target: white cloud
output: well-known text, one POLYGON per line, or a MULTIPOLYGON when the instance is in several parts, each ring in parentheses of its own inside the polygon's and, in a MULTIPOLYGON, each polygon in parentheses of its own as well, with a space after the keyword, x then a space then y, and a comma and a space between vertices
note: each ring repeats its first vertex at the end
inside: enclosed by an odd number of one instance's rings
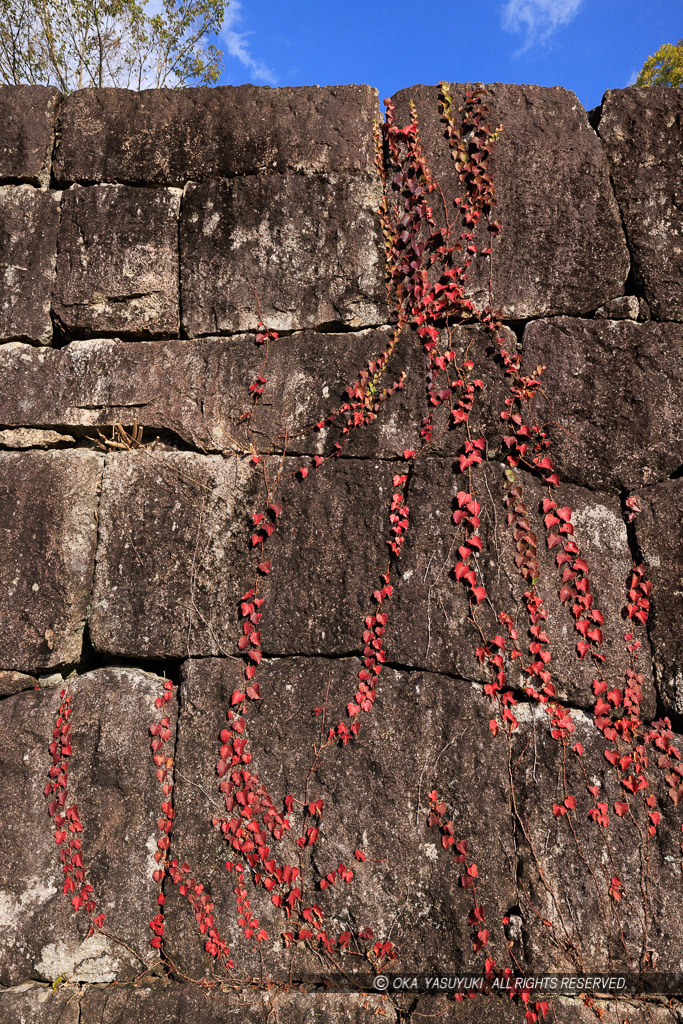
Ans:
POLYGON ((228 54, 236 59, 246 67, 253 75, 256 81, 272 85, 277 83, 276 77, 269 67, 251 55, 248 38, 251 33, 235 31, 242 17, 242 6, 240 0, 232 0, 227 8, 223 27, 220 34, 220 44, 224 45, 228 54))
POLYGON ((559 28, 569 24, 578 12, 583 0, 507 0, 502 9, 502 23, 504 30, 515 33, 524 32, 526 37, 520 53, 524 52, 537 43, 543 42, 559 28))

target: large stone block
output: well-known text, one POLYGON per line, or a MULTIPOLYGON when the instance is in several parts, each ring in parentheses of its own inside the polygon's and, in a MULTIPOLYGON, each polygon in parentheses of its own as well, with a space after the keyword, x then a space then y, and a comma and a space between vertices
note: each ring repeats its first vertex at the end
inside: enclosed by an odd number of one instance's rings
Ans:
MULTIPOLYGON (((482 639, 472 622, 464 584, 453 577, 463 533, 453 528, 452 513, 457 507, 455 496, 467 480, 454 473, 452 460, 433 459, 418 463, 412 473, 407 498, 411 522, 401 556, 392 601, 388 608, 387 649, 389 661, 414 668, 451 673, 462 678, 484 681, 488 676, 474 654, 482 639)), ((605 619, 602 651, 607 655, 603 670, 611 685, 621 686, 630 661, 623 638, 625 629, 622 617, 632 565, 626 530, 617 497, 564 484, 557 498, 573 510, 574 538, 589 567, 590 590, 605 619)), ((511 615, 519 631, 518 645, 524 656, 508 665, 508 685, 519 688, 527 678, 521 666, 528 663, 528 617, 523 593, 529 588, 515 565, 516 544, 505 518, 503 466, 493 462, 475 470, 472 481, 480 506, 482 553, 477 563, 492 606, 481 604, 476 615, 488 638, 502 632, 497 616, 502 610, 511 615)), ((551 660, 548 667, 559 698, 581 707, 592 707, 595 701, 592 686, 597 670, 588 656, 580 661, 575 643, 580 640, 569 606, 560 604, 561 570, 556 567, 554 552, 547 549, 540 505, 547 493, 537 480, 520 472, 519 477, 532 528, 537 538, 539 572, 535 592, 543 599, 551 660)), ((645 675, 644 714, 654 714, 655 700, 646 642, 640 657, 645 675)))
MULTIPOLYGON (((145 342, 99 339, 77 340, 58 350, 11 343, 0 347, 0 424, 13 430, 0 431, 0 444, 32 446, 60 442, 62 434, 26 428, 28 422, 93 436, 96 428, 112 428, 117 422, 129 426, 136 418, 147 438, 150 431, 168 431, 203 451, 227 451, 252 444, 261 452, 285 449, 291 454, 326 455, 341 437, 345 415, 319 430, 315 426, 349 399, 345 388, 358 380, 359 373, 390 344, 394 329, 388 328, 339 334, 302 332, 270 342, 264 370, 265 350, 250 336, 145 342), (267 380, 264 395, 254 407, 249 387, 263 371, 267 380), (248 427, 243 413, 254 408, 248 427)), ((354 456, 395 457, 418 442, 420 422, 426 411, 425 359, 416 334, 406 329, 400 337, 382 380, 388 386, 406 372, 405 386, 382 404, 375 421, 349 435, 343 451, 354 456)), ((508 389, 501 372, 490 355, 486 335, 479 327, 453 328, 451 344, 461 358, 466 349, 485 385, 471 417, 472 429, 490 438, 490 451, 499 450, 500 415, 508 389)), ((432 453, 454 451, 463 443, 458 430, 439 436, 449 416, 446 404, 436 418, 432 453)), ((511 344, 515 336, 503 329, 511 344)))
POLYGON ((120 89, 80 90, 67 98, 61 110, 60 141, 53 170, 60 183, 110 181, 180 185, 207 177, 228 177, 259 172, 290 172, 369 171, 374 165, 373 123, 379 116, 377 90, 364 85, 270 89, 248 85, 176 90, 145 90, 139 93, 120 89))
POLYGON ((170 189, 138 189, 120 185, 100 185, 89 188, 73 187, 63 194, 53 311, 66 333, 73 335, 116 333, 135 336, 177 335, 179 330, 177 224, 181 193, 170 189))
POLYGON ((683 320, 683 229, 681 216, 683 169, 683 95, 680 89, 656 86, 645 88, 632 87, 619 90, 608 90, 603 100, 602 115, 598 130, 607 154, 611 176, 630 248, 635 276, 643 291, 653 316, 661 320, 683 320))
MULTIPOLYGON (((263 473, 247 459, 142 450, 108 457, 104 474, 94 594, 89 622, 93 642, 100 650, 136 657, 172 657, 234 653, 241 632, 238 617, 238 598, 252 586, 255 567, 249 548, 253 514, 264 506, 263 473)), ((294 476, 299 460, 274 458, 266 464, 271 491, 283 505, 281 523, 267 550, 274 569, 261 585, 266 602, 263 629, 263 649, 273 654, 340 653, 358 650, 364 617, 373 609, 372 594, 387 563, 386 526, 395 463, 334 461, 304 481, 294 476)))
POLYGON ((90 599, 96 548, 98 496, 103 460, 95 453, 84 451, 0 453, 0 527, 4 543, 0 546, 0 585, 3 596, 0 606, 0 628, 3 638, 0 666, 4 669, 30 672, 79 661, 81 653, 84 623, 90 599))
POLYGON ((27 185, 0 187, 0 341, 15 340, 49 344, 52 337, 52 323, 50 315, 50 303, 55 267, 59 213, 58 203, 51 193, 39 191, 27 185))
POLYGON ((98 910, 105 913, 104 929, 87 938, 89 923, 84 907, 74 914, 70 895, 63 892, 64 879, 44 791, 52 758, 49 752, 60 704, 60 685, 7 697, 0 706, 0 753, 2 788, 2 826, 0 830, 0 903, 2 921, 0 977, 4 986, 32 979, 47 981, 108 982, 133 978, 158 958, 148 944, 151 934, 148 923, 157 911, 158 886, 152 878, 161 795, 150 750, 149 725, 160 717, 153 703, 162 690, 162 679, 136 669, 100 669, 71 680, 71 754, 68 764, 66 807, 76 805, 83 830, 80 834, 86 879, 92 886, 98 910))
MULTIPOLYGON (((267 384, 263 398, 253 408, 249 384, 256 381, 263 368, 265 349, 254 342, 254 335, 150 342, 122 341, 118 339, 77 340, 61 349, 46 349, 17 343, 0 346, 0 423, 10 428, 29 423, 68 425, 68 429, 94 436, 96 429, 138 421, 148 431, 169 431, 201 450, 226 451, 253 443, 259 451, 287 448, 291 453, 326 454, 338 437, 338 425, 318 431, 309 429, 348 399, 345 388, 356 381, 361 370, 388 345, 392 334, 390 327, 374 330, 336 334, 304 332, 275 340, 269 345, 266 370, 267 384), (254 408, 250 430, 241 415, 254 408)), ((353 435, 348 450, 361 455, 394 456, 413 442, 420 413, 417 404, 421 399, 420 354, 410 338, 390 366, 387 375, 409 368, 407 389, 394 395, 374 425, 353 435)))
MULTIPOLYGON (((663 981, 679 970, 683 948, 678 894, 681 870, 681 815, 668 796, 667 767, 659 767, 657 747, 645 745, 650 760, 643 773, 649 785, 634 796, 622 783, 634 782, 633 761, 612 765, 606 755, 632 756, 633 746, 605 740, 596 730, 593 720, 580 711, 571 711, 575 728, 566 745, 552 736, 548 717, 528 707, 518 710, 521 727, 513 736, 510 779, 517 811, 519 927, 529 973, 603 973, 656 975, 663 981), (588 811, 602 803, 608 824, 592 819, 588 811), (654 836, 647 833, 654 811, 661 816, 654 836), (655 811, 645 804, 644 795, 655 795, 655 811), (572 747, 579 742, 584 752, 578 757, 572 747), (618 898, 610 891, 616 877, 618 898)), ((682 736, 674 736, 675 746, 680 750, 682 736)))
POLYGON ((0 140, 0 183, 25 183, 45 186, 49 184, 55 120, 61 94, 56 88, 40 86, 12 86, 2 85, 0 89, 0 123, 2 127, 2 136, 0 140))
POLYGON ((378 176, 369 174, 333 175, 256 175, 232 181, 212 180, 187 186, 183 201, 180 232, 182 325, 189 336, 256 329, 260 318, 272 329, 288 331, 334 323, 360 328, 385 322, 387 318, 383 242, 377 212, 381 196, 378 176))
MULTIPOLYGON (((497 84, 486 85, 490 127, 503 126, 503 132, 495 144, 491 165, 497 203, 494 219, 502 223, 502 233, 493 241, 493 305, 508 320, 562 313, 575 315, 593 310, 610 298, 622 294, 629 267, 628 253, 602 147, 575 95, 564 88, 497 84)), ((415 86, 394 95, 398 124, 410 123, 409 101, 415 102, 425 155, 452 213, 451 200, 462 194, 438 109, 439 87, 415 86)), ((481 306, 488 304, 489 286, 488 259, 481 259, 471 270, 468 294, 481 306)), ((464 98, 466 85, 451 84, 455 111, 464 98)), ((482 233, 482 245, 489 246, 488 233, 482 233)))
POLYGON ((680 413, 683 403, 683 349, 680 344, 680 327, 674 324, 636 323, 629 321, 595 321, 560 317, 533 322, 525 328, 523 343, 525 372, 533 374, 539 365, 547 366, 542 376, 544 396, 539 395, 534 408, 540 422, 549 421, 549 432, 553 442, 553 456, 562 477, 591 488, 633 489, 663 480, 683 463, 683 430, 680 413))
POLYGON ((637 541, 647 568, 647 575, 653 583, 649 632, 653 652, 652 660, 659 691, 667 709, 683 716, 683 638, 681 634, 681 620, 683 609, 683 479, 678 478, 647 489, 639 498, 644 513, 635 520, 637 541))
MULTIPOLYGON (((505 951, 500 919, 515 903, 513 829, 507 786, 507 755, 502 735, 497 745, 490 741, 491 705, 478 686, 443 676, 383 670, 372 714, 365 715, 358 739, 346 747, 332 743, 315 755, 314 746, 323 747, 329 727, 348 720, 346 705, 355 696, 360 659, 295 658, 262 662, 258 675, 263 699, 251 705, 245 733, 252 756, 250 766, 279 809, 288 795, 295 797, 290 830, 281 841, 272 840, 271 853, 277 864, 302 864, 302 908, 313 903, 321 907, 325 931, 336 939, 345 930, 373 929, 374 941, 392 939, 400 958, 390 969, 421 972, 477 969, 468 922, 472 893, 458 884, 460 869, 442 843, 438 830, 427 826, 428 792, 437 787, 455 821, 458 839, 466 839, 491 924, 491 952, 498 956, 505 951), (314 821, 301 815, 302 802, 324 800, 319 837, 312 847, 294 843, 314 821), (318 881, 342 862, 354 872, 350 882, 339 881, 322 891, 318 881), (368 859, 362 863, 353 856, 358 848, 368 859)), ((254 944, 241 934, 233 891, 235 873, 226 871, 224 862, 238 857, 210 824, 223 805, 215 765, 233 691, 243 686, 242 666, 233 659, 200 659, 184 664, 175 795, 174 856, 186 859, 196 877, 210 890, 216 924, 232 951, 235 981, 261 975, 261 960, 254 944)), ((283 950, 280 933, 299 929, 296 913, 291 919, 274 907, 267 892, 247 879, 249 906, 269 935, 260 945, 269 979, 278 982, 293 977, 314 983, 332 975, 340 982, 339 972, 298 945, 283 950)), ((165 949, 171 960, 194 979, 209 974, 211 967, 186 899, 170 885, 167 890, 165 949)), ((335 958, 348 974, 371 975, 367 960, 335 950, 335 958)))
POLYGON ((238 601, 250 576, 248 550, 250 499, 258 486, 246 461, 178 452, 141 450, 108 456, 103 479, 97 564, 89 624, 92 641, 99 650, 134 657, 181 657, 190 654, 214 654, 232 650, 237 638, 238 601))

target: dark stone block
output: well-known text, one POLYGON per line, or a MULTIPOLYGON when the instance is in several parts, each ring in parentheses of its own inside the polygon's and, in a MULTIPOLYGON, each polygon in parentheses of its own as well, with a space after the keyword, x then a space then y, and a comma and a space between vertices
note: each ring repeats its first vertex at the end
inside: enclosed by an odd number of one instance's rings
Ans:
POLYGON ((0 550, 0 582, 4 598, 0 605, 0 631, 4 638, 1 664, 4 669, 32 672, 78 661, 81 653, 84 623, 90 598, 96 547, 98 496, 103 460, 93 452, 48 452, 0 453, 0 528, 3 540, 0 550))
MULTIPOLYGON (((502 232, 493 242, 493 304, 505 319, 521 319, 558 313, 577 314, 593 310, 606 300, 622 293, 630 264, 616 203, 611 189, 606 160, 599 141, 575 95, 565 89, 495 83, 487 85, 490 126, 495 129, 502 123, 503 131, 495 146, 490 166, 498 205, 494 217, 502 223, 502 232)), ((395 94, 398 124, 410 123, 409 100, 415 102, 425 155, 436 180, 441 184, 447 203, 462 193, 438 111, 439 86, 415 86, 395 94)), ((488 304, 489 274, 488 259, 482 259, 471 270, 468 294, 480 307, 488 304)), ((464 98, 466 85, 450 85, 455 111, 464 98)), ((488 232, 481 239, 482 246, 489 246, 488 232)))
MULTIPOLYGON (((239 637, 238 600, 252 584, 254 568, 249 549, 252 514, 263 505, 261 467, 254 467, 249 460, 175 452, 141 451, 108 457, 104 474, 94 592, 89 622, 92 640, 97 649, 133 657, 172 657, 234 653, 239 637)), ((385 539, 394 463, 334 461, 305 482, 294 476, 299 460, 285 459, 277 492, 284 509, 279 529, 271 539, 268 556, 275 568, 262 584, 268 614, 264 616, 263 646, 270 654, 341 653, 358 649, 364 616, 373 609, 372 594, 387 563, 385 539)), ((272 495, 282 460, 274 458, 266 464, 272 495)))
POLYGON ((683 402, 683 349, 680 344, 680 327, 674 324, 597 321, 563 318, 535 321, 526 327, 523 340, 525 372, 534 373, 537 365, 547 366, 542 376, 544 395, 537 398, 535 408, 540 421, 548 421, 555 459, 562 477, 592 488, 633 489, 663 480, 683 463, 683 430, 680 413, 683 402))
POLYGON ((681 585, 681 566, 683 562, 683 479, 678 478, 647 489, 639 498, 644 513, 635 520, 636 535, 647 569, 647 576, 653 583, 649 632, 653 651, 652 660, 659 691, 667 709, 683 716, 683 638, 681 634, 681 618, 683 614, 683 589, 681 585))
POLYGON ((232 650, 237 640, 238 601, 250 576, 248 551, 250 499, 258 486, 247 463, 240 464, 236 457, 224 461, 220 456, 205 456, 180 452, 157 452, 144 449, 108 456, 103 480, 97 565, 89 624, 93 644, 100 650, 132 657, 181 657, 190 654, 214 654, 232 650))
MULTIPOLYGON (((284 509, 277 532, 268 543, 267 557, 272 560, 273 570, 264 580, 260 591, 265 600, 261 628, 263 651, 277 656, 301 654, 332 655, 354 653, 361 648, 364 618, 377 608, 372 595, 388 566, 389 513, 393 490, 392 479, 402 464, 386 461, 334 459, 304 479, 284 477, 277 493, 284 509)), ((287 459, 285 473, 293 473, 299 462, 287 459)))
POLYGON ((60 184, 117 181, 132 184, 148 183, 178 185, 208 177, 228 177, 259 172, 293 172, 368 171, 374 168, 373 122, 379 117, 377 90, 361 85, 270 89, 248 85, 174 90, 145 90, 139 93, 120 89, 81 90, 67 97, 62 108, 60 141, 53 170, 60 184))
MULTIPOLYGON (((391 938, 401 955, 396 970, 416 971, 477 969, 467 922, 472 894, 458 885, 459 867, 426 821, 429 790, 438 787, 479 868, 488 897, 490 920, 497 921, 515 901, 511 816, 508 808, 506 750, 489 740, 490 704, 479 687, 443 676, 383 670, 372 714, 365 715, 358 740, 346 747, 332 744, 322 754, 313 773, 314 747, 340 719, 347 722, 346 705, 354 697, 361 660, 300 658, 263 662, 258 675, 263 699, 251 705, 246 734, 253 757, 250 766, 279 808, 287 795, 324 800, 318 842, 300 851, 293 841, 311 824, 295 802, 291 829, 280 842, 273 840, 271 852, 277 864, 302 862, 306 904, 320 905, 328 935, 371 927, 377 940, 391 938), (353 870, 354 878, 321 891, 315 882, 341 862, 353 870), (357 848, 368 857, 363 864, 353 857, 357 848), (481 799, 481 779, 486 779, 486 800, 481 799), (326 710, 323 723, 315 708, 326 710)), ((224 862, 237 856, 210 824, 223 806, 215 766, 232 692, 242 686, 242 668, 235 660, 204 659, 185 663, 177 760, 175 850, 211 892, 217 926, 232 949, 236 981, 261 973, 260 957, 238 927, 233 891, 234 874, 226 871, 224 862)), ((291 976, 314 981, 334 971, 299 945, 283 951, 279 935, 296 925, 272 905, 267 892, 247 881, 251 909, 270 937, 261 946, 269 979, 278 982, 291 976)), ((172 961, 194 978, 210 972, 210 964, 185 899, 173 887, 166 902, 166 948, 172 961)), ((336 951, 336 957, 348 973, 368 974, 368 962, 336 951)), ((499 954, 504 946, 500 928, 490 947, 499 954)))
POLYGON ((78 987, 62 986, 56 991, 45 985, 33 985, 0 990, 0 1017, 4 1024, 25 1024, 30 1021, 34 1024, 80 1024, 78 987))
MULTIPOLYGON (((448 672, 463 678, 482 681, 488 677, 474 654, 482 638, 471 622, 464 585, 455 580, 453 571, 461 535, 452 524, 456 493, 466 481, 454 473, 451 460, 431 459, 415 465, 407 496, 411 520, 395 581, 396 591, 388 608, 387 649, 389 662, 430 671, 448 672)), ((625 628, 621 613, 626 602, 632 562, 618 499, 611 496, 564 484, 557 499, 572 508, 576 542, 589 565, 590 590, 605 618, 603 651, 607 654, 604 672, 611 685, 620 685, 630 663, 623 638, 625 628)), ((508 686, 521 687, 527 678, 520 670, 532 638, 526 634, 527 613, 523 594, 528 587, 513 563, 516 551, 511 529, 506 526, 502 465, 492 463, 473 472, 473 484, 481 509, 482 552, 478 568, 494 609, 482 604, 477 615, 488 637, 502 632, 495 615, 504 610, 518 623, 520 648, 525 656, 508 665, 508 686)), ((581 707, 592 707, 595 701, 592 684, 597 672, 589 659, 579 660, 575 645, 580 638, 569 608, 559 603, 560 575, 552 552, 547 550, 540 505, 547 492, 533 477, 518 473, 538 541, 539 577, 536 588, 548 613, 547 628, 552 656, 549 669, 559 698, 581 707)), ((651 716, 656 709, 646 642, 641 653, 642 671, 646 674, 644 713, 651 716)))
POLYGON ((33 86, 12 86, 2 85, 0 89, 0 123, 2 127, 2 136, 0 140, 0 182, 23 183, 47 186, 49 183, 55 120, 61 94, 55 87, 33 86))
POLYGON ((636 280, 641 285, 654 319, 683 321, 683 200, 681 183, 683 179, 683 92, 680 88, 652 86, 645 88, 631 87, 619 90, 608 90, 604 97, 599 132, 607 154, 611 176, 630 248, 636 280))
POLYGON ((50 344, 52 337, 52 323, 50 315, 50 302, 54 278, 59 214, 58 204, 53 195, 25 185, 0 187, 0 341, 14 340, 50 344))
POLYGON ((0 974, 3 986, 28 980, 94 982, 132 979, 158 956, 149 946, 149 919, 156 913, 158 888, 152 877, 161 796, 150 751, 149 725, 160 716, 153 703, 163 687, 161 678, 135 669, 102 669, 72 679, 72 751, 68 771, 67 807, 75 804, 84 830, 80 834, 86 879, 94 888, 96 905, 106 914, 104 931, 87 938, 89 921, 83 908, 75 915, 69 894, 63 892, 64 877, 43 791, 51 758, 49 751, 60 703, 60 686, 17 694, 1 702, 0 755, 2 786, 2 827, 0 831, 0 903, 3 925, 0 943, 3 952, 0 974))
POLYGON ((375 325, 387 320, 383 241, 377 211, 381 194, 377 175, 257 175, 232 181, 212 180, 187 186, 183 201, 180 234, 182 320, 189 336, 256 329, 260 316, 271 330, 294 330, 332 323, 355 327, 375 325))
MULTIPOLYGON (((648 745, 649 763, 643 772, 650 785, 635 796, 621 785, 634 770, 611 764, 604 754, 622 745, 598 735, 592 718, 579 711, 571 711, 575 728, 566 745, 551 737, 548 717, 537 710, 533 721, 528 706, 519 716, 521 728, 512 738, 511 781, 518 811, 518 880, 524 954, 529 973, 636 973, 639 966, 645 976, 654 973, 663 976, 679 970, 681 953, 680 914, 677 892, 680 882, 680 816, 668 795, 667 769, 657 766, 657 748, 648 745), (647 835, 650 809, 642 797, 654 793, 661 818, 655 836, 647 835), (607 827, 592 820, 588 812, 600 802, 606 803, 607 827), (609 894, 611 880, 616 877, 621 884, 620 901, 609 894), (564 800, 574 796, 577 807, 567 810, 564 800), (578 758, 572 748, 578 740, 584 753, 578 758), (554 812, 554 806, 565 807, 565 814, 554 812)), ((680 751, 682 737, 674 736, 674 743, 680 751)))
POLYGON ((72 335, 119 333, 131 336, 177 335, 179 327, 178 294, 178 255, 177 224, 180 202, 180 192, 167 189, 137 189, 119 185, 102 185, 89 188, 74 187, 63 194, 53 311, 65 331, 72 335))

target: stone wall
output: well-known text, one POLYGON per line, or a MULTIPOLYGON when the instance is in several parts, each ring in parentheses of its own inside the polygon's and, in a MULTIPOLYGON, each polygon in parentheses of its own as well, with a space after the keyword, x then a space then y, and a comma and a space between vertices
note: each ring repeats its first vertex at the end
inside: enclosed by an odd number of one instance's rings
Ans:
MULTIPOLYGON (((681 771, 649 724, 669 716, 669 741, 683 751, 683 166, 681 89, 612 90, 591 115, 563 88, 488 85, 491 123, 504 126, 491 160, 502 232, 469 275, 468 296, 481 307, 491 284, 505 342, 530 375, 543 365, 544 417, 575 534, 603 620, 605 667, 577 655, 573 622, 550 551, 539 539, 537 592, 546 607, 556 710, 570 709, 575 731, 558 742, 545 706, 530 697, 521 657, 506 665, 518 725, 509 735, 490 696, 467 595, 454 578, 460 431, 443 431, 413 464, 425 402, 424 357, 415 331, 397 328, 387 291, 382 179, 372 129, 379 112, 376 90, 363 86, 274 90, 248 87, 133 93, 109 88, 70 95, 41 87, 0 88, 0 940, 0 1021, 48 1024, 349 1020, 439 1017, 455 1023, 543 1019, 545 1008, 497 997, 452 1002, 437 996, 355 994, 346 978, 370 976, 384 961, 373 945, 392 942, 399 957, 386 972, 482 972, 486 955, 517 972, 667 972, 681 969, 681 771), (246 647, 260 683, 245 726, 251 771, 281 814, 293 794, 289 833, 267 837, 279 862, 300 866, 304 881, 264 885, 222 836, 226 712, 242 705, 246 647), (629 628, 640 642, 641 729, 636 750, 596 726, 596 676, 620 689, 633 662, 623 636, 629 628), (389 345, 386 384, 407 375, 373 421, 345 437, 333 416, 350 384, 389 345), (71 724, 66 807, 76 804, 83 832, 61 834, 43 788, 67 781, 52 766, 66 679, 71 724), (400 558, 392 560, 386 626, 368 625, 387 567, 388 505, 403 472, 411 525, 400 558), (204 950, 202 908, 158 869, 172 856, 188 863, 235 963, 229 971, 204 950), (103 925, 90 934, 87 907, 74 911, 58 854, 75 838, 103 925), (477 874, 474 896, 428 808, 436 790, 477 874), (634 562, 653 583, 648 624, 623 618, 634 562), (374 707, 349 718, 361 671, 384 649, 374 707), (242 863, 256 929, 241 925, 226 857, 242 863), (649 806, 628 789, 631 757, 647 762, 649 806), (358 739, 326 742, 328 728, 363 718, 358 739), (256 610, 243 596, 254 584, 254 548, 263 559, 256 610), (149 921, 163 915, 162 944, 152 949, 149 921), (608 805, 609 829, 589 814, 596 799, 608 805), (264 522, 276 527, 266 547, 252 541, 264 522), (165 713, 164 734, 149 729, 165 713), (297 942, 308 920, 314 935, 297 942)), ((471 434, 487 437, 486 458, 474 475, 483 546, 478 565, 492 605, 512 612, 526 653, 525 582, 514 569, 520 541, 506 526, 501 419, 508 387, 480 323, 453 326, 448 343, 458 359, 471 358, 482 383, 471 434)), ((447 208, 461 187, 439 117, 437 87, 415 86, 394 97, 399 125, 416 106, 424 151, 447 208)), ((675 1022, 682 1002, 554 998, 550 1019, 675 1022)), ((528 512, 541 538, 542 479, 524 471, 528 512)))

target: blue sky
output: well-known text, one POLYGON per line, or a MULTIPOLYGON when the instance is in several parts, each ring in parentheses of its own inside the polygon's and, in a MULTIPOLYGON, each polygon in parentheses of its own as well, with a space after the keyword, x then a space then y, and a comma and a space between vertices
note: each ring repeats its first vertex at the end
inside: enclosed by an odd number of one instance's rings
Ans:
POLYGON ((401 88, 418 83, 436 84, 439 80, 527 83, 571 88, 588 109, 599 103, 606 88, 622 88, 631 82, 647 57, 666 42, 677 42, 683 35, 683 6, 680 0, 451 0, 445 3, 428 0, 339 0, 333 4, 301 0, 232 0, 218 44, 225 53, 225 70, 220 84, 253 84, 279 86, 367 83, 380 89, 380 100, 401 88))

